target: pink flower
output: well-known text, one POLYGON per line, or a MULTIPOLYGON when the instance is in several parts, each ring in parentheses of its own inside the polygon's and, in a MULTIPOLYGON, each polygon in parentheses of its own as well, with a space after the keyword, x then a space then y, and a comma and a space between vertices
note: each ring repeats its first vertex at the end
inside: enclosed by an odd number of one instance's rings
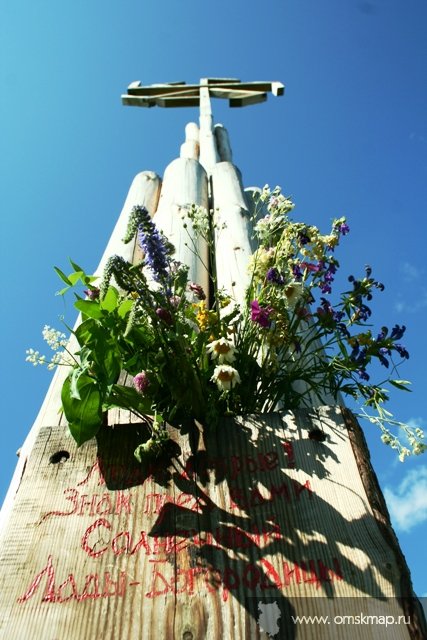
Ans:
POLYGON ((135 388, 139 393, 143 394, 149 386, 150 382, 146 372, 142 371, 135 376, 133 380, 133 384, 135 388))
POLYGON ((199 300, 204 300, 206 299, 206 295, 203 289, 199 284, 192 282, 188 285, 189 290, 192 291, 199 300))
POLYGON ((271 307, 261 307, 257 299, 251 302, 251 320, 258 324, 262 327, 266 328, 270 326, 270 316, 273 310, 271 307))
POLYGON ((93 287, 93 288, 86 290, 84 290, 84 292, 89 299, 90 300, 95 300, 99 298, 100 292, 99 288, 93 287))

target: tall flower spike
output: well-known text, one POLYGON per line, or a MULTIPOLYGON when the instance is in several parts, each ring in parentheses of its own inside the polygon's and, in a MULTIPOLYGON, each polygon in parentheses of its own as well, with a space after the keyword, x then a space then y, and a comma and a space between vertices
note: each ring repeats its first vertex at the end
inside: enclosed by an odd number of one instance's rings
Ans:
POLYGON ((127 232, 123 242, 128 242, 134 235, 137 230, 139 243, 144 252, 144 264, 149 267, 153 274, 156 281, 163 279, 167 275, 168 257, 173 253, 174 248, 158 229, 152 221, 148 210, 142 206, 135 206, 131 212, 127 232))
POLYGON ((129 269, 133 266, 120 256, 115 255, 109 258, 104 269, 103 278, 100 287, 100 299, 102 300, 106 294, 113 275, 119 287, 129 292, 134 288, 134 283, 132 278, 129 273, 129 269))

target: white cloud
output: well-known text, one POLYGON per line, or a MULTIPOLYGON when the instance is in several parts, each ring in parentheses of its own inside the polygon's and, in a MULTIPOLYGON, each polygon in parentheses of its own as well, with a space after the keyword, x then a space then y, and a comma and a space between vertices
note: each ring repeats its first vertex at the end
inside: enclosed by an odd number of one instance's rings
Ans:
POLYGON ((410 418, 406 423, 410 428, 414 430, 417 428, 424 429, 425 421, 423 418, 419 417, 414 417, 416 418, 410 418))
POLYGON ((401 265, 400 269, 402 273, 405 280, 410 281, 418 280, 421 276, 421 272, 419 268, 409 262, 405 262, 401 265))
POLYGON ((394 305, 396 311, 400 313, 402 312, 409 313, 414 313, 419 311, 427 307, 427 289, 420 289, 412 298, 411 300, 397 300, 394 305))
POLYGON ((393 523, 400 530, 407 532, 415 526, 427 521, 427 467, 411 470, 407 474, 398 487, 396 491, 388 487, 385 488, 384 493, 393 523))

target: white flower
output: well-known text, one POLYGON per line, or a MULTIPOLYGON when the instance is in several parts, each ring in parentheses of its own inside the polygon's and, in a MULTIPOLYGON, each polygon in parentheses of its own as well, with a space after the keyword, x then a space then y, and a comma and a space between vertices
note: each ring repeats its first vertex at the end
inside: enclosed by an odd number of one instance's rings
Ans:
POLYGON ((67 340, 65 334, 59 331, 54 329, 47 325, 46 324, 42 332, 43 338, 52 349, 52 350, 56 350, 61 347, 65 347, 67 344, 67 340))
POLYGON ((302 296, 304 291, 303 284, 296 282, 292 282, 286 286, 284 292, 286 300, 286 304, 288 308, 293 309, 299 300, 302 296))
POLYGON ((217 359, 220 364, 227 362, 231 363, 235 361, 235 355, 234 357, 235 348, 231 341, 224 338, 220 338, 209 343, 206 348, 207 353, 210 354, 212 359, 215 360, 217 359))
POLYGON ((231 366, 222 364, 215 367, 215 368, 211 381, 215 382, 220 390, 229 390, 237 384, 241 382, 240 376, 237 370, 231 366))
POLYGON ((26 356, 26 361, 31 363, 35 366, 39 365, 40 364, 44 364, 46 358, 45 357, 40 355, 40 352, 33 349, 28 349, 27 351, 26 349, 27 358, 26 356))
POLYGON ((405 458, 410 455, 410 451, 407 448, 403 447, 400 452, 399 456, 399 460, 402 462, 404 462, 405 458))

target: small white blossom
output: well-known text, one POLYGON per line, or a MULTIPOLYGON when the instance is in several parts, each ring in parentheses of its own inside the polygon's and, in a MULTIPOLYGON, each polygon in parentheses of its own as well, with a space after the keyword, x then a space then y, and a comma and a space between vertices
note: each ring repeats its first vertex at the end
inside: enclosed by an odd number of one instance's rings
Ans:
POLYGON ((213 375, 211 378, 211 381, 215 382, 220 390, 229 390, 237 384, 241 382, 240 376, 237 370, 231 366, 222 364, 215 367, 213 375))
POLYGON ((37 351, 33 349, 28 349, 27 351, 26 349, 27 358, 26 356, 26 361, 31 363, 35 366, 40 365, 38 364, 43 364, 45 360, 45 356, 41 356, 39 351, 37 351))
POLYGON ((407 448, 403 447, 400 452, 399 455, 399 459, 402 463, 404 461, 406 457, 410 455, 410 451, 407 448))
POLYGON ((209 232, 209 213, 206 208, 192 204, 187 213, 188 218, 191 220, 194 231, 199 234, 203 236, 207 236, 209 232))
POLYGON ((44 339, 51 348, 54 351, 58 349, 67 345, 67 340, 65 334, 46 325, 43 330, 42 333, 44 339))
POLYGON ((285 287, 284 291, 285 297, 285 301, 288 308, 293 309, 302 296, 304 292, 304 288, 302 284, 298 282, 292 282, 285 287))
POLYGON ((217 360, 220 365, 226 362, 231 363, 235 361, 235 348, 232 342, 225 338, 220 338, 209 343, 206 348, 207 353, 210 354, 213 360, 217 360))

